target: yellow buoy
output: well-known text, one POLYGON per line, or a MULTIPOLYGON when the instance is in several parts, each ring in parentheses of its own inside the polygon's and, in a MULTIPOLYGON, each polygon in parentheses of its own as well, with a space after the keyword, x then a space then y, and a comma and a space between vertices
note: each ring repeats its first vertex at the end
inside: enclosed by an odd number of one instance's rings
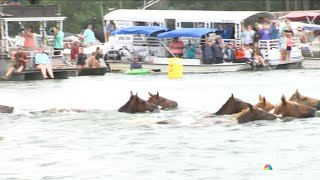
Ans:
POLYGON ((182 78, 183 74, 183 60, 180 58, 169 58, 168 71, 168 75, 169 79, 178 79, 182 78))

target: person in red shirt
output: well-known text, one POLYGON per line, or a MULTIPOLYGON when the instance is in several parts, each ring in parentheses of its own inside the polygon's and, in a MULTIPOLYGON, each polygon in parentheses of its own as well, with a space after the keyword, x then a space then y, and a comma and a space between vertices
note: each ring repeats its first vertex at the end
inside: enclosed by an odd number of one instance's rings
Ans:
POLYGON ((4 79, 8 79, 11 74, 12 74, 15 69, 17 69, 17 73, 18 71, 19 73, 23 71, 26 67, 26 63, 28 62, 28 59, 25 53, 24 52, 22 47, 21 46, 18 50, 18 52, 14 54, 13 59, 13 60, 17 61, 16 62, 12 67, 9 67, 5 75, 1 77, 4 79))
POLYGON ((78 41, 75 41, 73 45, 71 46, 71 50, 70 57, 71 61, 76 61, 77 57, 78 54, 80 49, 80 45, 78 41))
POLYGON ((237 47, 234 51, 235 58, 234 63, 244 63, 245 61, 245 49, 241 46, 243 45, 239 45, 238 48, 237 47))

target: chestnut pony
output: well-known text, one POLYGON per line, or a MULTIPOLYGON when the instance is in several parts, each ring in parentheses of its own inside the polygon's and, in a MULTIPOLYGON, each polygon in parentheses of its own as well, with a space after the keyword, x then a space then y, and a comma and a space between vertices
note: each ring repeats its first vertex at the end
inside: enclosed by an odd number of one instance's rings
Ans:
POLYGON ((216 115, 229 115, 234 114, 240 112, 245 109, 248 108, 250 104, 239 99, 234 97, 233 93, 231 96, 225 103, 215 114, 216 115))
POLYGON ((152 103, 146 101, 138 97, 138 93, 137 92, 135 96, 132 92, 131 90, 130 93, 130 98, 127 102, 127 103, 123 105, 123 106, 118 109, 118 112, 135 113, 139 113, 148 111, 153 112, 157 110, 159 110, 158 106, 152 103))
POLYGON ((178 103, 174 101, 167 99, 158 95, 160 94, 157 91, 157 94, 152 94, 149 92, 150 97, 149 98, 148 102, 155 104, 162 107, 160 108, 163 109, 167 109, 176 108, 178 107, 178 103))
POLYGON ((281 99, 281 103, 279 105, 275 106, 274 113, 278 115, 282 114, 282 117, 290 117, 303 118, 314 117, 316 112, 316 109, 312 107, 297 103, 292 101, 286 100, 285 96, 283 95, 281 99))
POLYGON ((253 107, 258 108, 265 110, 265 111, 269 112, 275 108, 275 105, 266 100, 266 98, 261 96, 260 94, 259 97, 259 102, 253 107))
POLYGON ((294 94, 293 94, 289 100, 301 104, 315 108, 318 110, 320 110, 320 100, 306 96, 301 95, 298 91, 298 88, 294 94))
POLYGON ((250 122, 258 120, 274 120, 278 117, 277 116, 262 109, 254 107, 251 105, 249 105, 249 108, 243 110, 239 113, 236 114, 236 118, 239 124, 244 123, 250 122))

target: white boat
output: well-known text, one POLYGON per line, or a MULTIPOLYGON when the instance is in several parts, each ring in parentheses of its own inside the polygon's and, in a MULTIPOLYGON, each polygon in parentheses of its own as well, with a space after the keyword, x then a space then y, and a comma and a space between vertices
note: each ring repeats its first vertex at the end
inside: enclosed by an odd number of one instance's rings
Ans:
MULTIPOLYGON (((241 43, 241 39, 240 30, 243 22, 251 23, 260 18, 276 19, 271 13, 266 12, 246 11, 242 12, 238 11, 209 11, 157 10, 133 10, 119 9, 111 12, 105 16, 105 21, 112 20, 116 23, 117 31, 130 29, 130 27, 136 28, 151 27, 155 25, 160 27, 179 30, 182 29, 192 28, 196 31, 201 28, 211 29, 212 32, 222 25, 227 26, 232 26, 234 29, 234 39, 224 39, 225 42, 234 42, 237 44, 241 43)), ((166 47, 169 41, 165 39, 161 40, 155 38, 154 33, 160 33, 155 31, 146 33, 141 33, 141 31, 131 31, 124 33, 114 33, 107 45, 106 51, 118 51, 126 49, 128 53, 118 53, 122 56, 120 61, 112 59, 107 61, 112 71, 124 71, 129 68, 130 60, 130 52, 138 53, 141 58, 144 68, 159 69, 163 72, 167 72, 169 63, 168 52, 169 51, 166 47), (149 36, 153 33, 153 37, 149 36)), ((201 64, 201 51, 198 45, 196 59, 183 59, 183 73, 198 73, 229 72, 237 71, 252 70, 251 66, 245 63, 237 63, 209 64, 201 64)), ((303 58, 298 45, 293 48, 290 61, 286 62, 280 62, 280 57, 279 44, 275 41, 264 41, 259 44, 263 49, 262 53, 264 57, 270 63, 267 69, 290 68, 299 68, 303 58)), ((196 44, 200 45, 200 39, 203 35, 210 36, 207 32, 198 36, 189 36, 189 34, 179 35, 180 39, 185 42, 191 37, 196 44)))

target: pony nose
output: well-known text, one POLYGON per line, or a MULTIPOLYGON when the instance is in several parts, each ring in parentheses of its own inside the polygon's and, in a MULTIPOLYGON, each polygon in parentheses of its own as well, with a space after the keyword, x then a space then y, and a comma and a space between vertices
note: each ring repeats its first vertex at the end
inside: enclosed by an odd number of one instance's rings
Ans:
POLYGON ((309 110, 309 114, 313 116, 311 117, 314 117, 317 110, 314 108, 313 108, 309 110))
POLYGON ((318 103, 315 108, 318 110, 320 110, 320 103, 318 103))

